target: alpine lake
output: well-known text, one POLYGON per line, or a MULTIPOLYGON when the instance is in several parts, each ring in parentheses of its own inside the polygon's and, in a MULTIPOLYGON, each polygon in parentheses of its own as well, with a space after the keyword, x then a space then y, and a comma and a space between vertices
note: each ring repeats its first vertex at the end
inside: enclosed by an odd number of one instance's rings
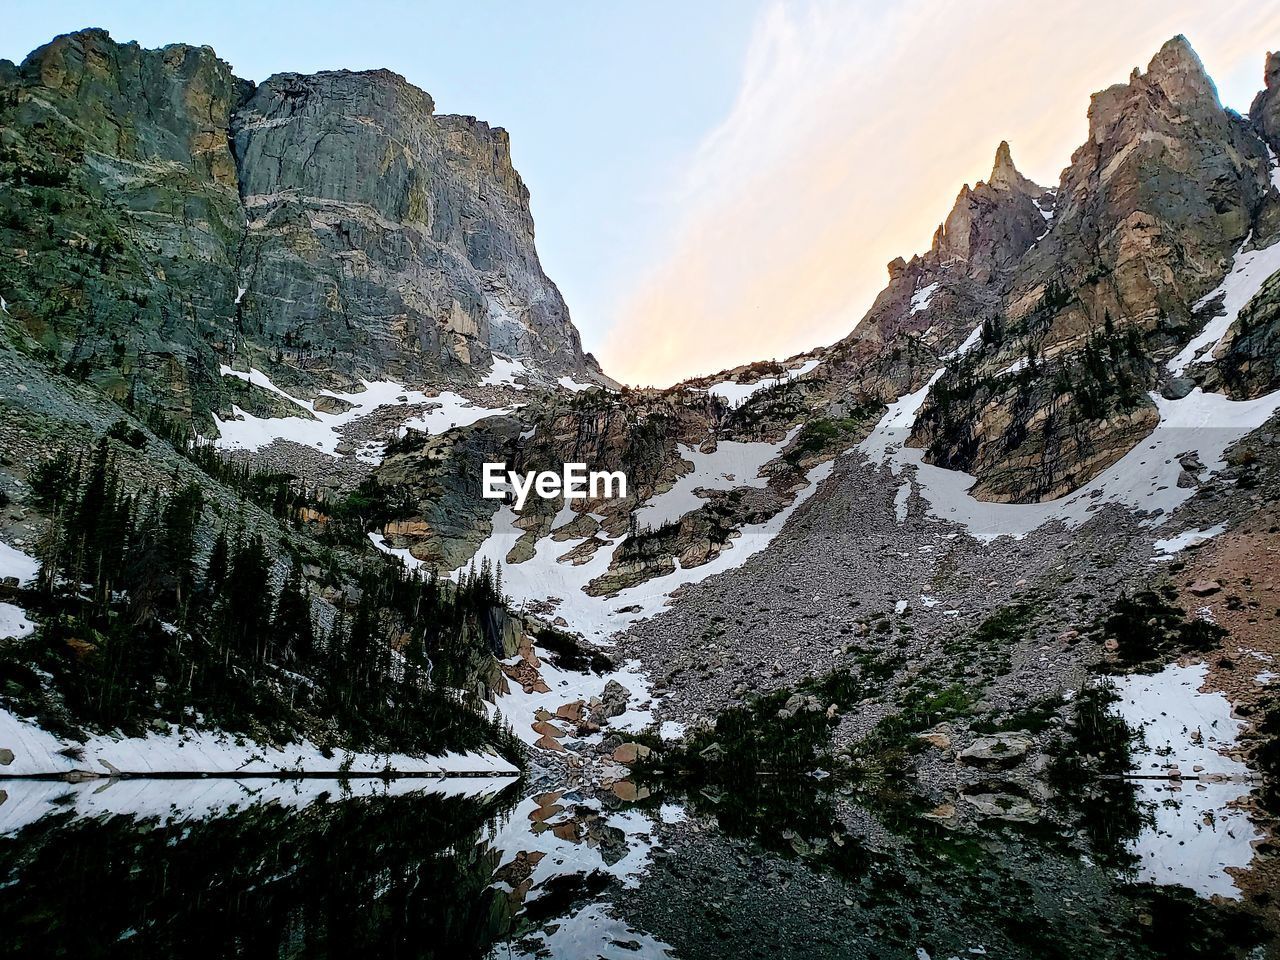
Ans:
POLYGON ((1019 958, 1274 957, 1274 910, 1263 881, 1219 868, 1215 859, 1242 826, 1224 815, 1241 788, 1114 781, 1060 804, 1051 817, 1024 818, 1016 802, 984 810, 981 798, 966 802, 979 814, 959 826, 917 799, 867 792, 815 778, 746 778, 734 787, 670 788, 659 781, 566 791, 522 779, 199 779, 0 782, 0 929, 6 957, 581 958, 1019 958))

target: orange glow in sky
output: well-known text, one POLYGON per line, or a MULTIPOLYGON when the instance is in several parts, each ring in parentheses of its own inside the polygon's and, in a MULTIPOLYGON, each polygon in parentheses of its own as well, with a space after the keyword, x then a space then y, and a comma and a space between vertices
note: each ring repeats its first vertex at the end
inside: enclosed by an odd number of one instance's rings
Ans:
POLYGON ((838 339, 850 331, 885 282, 887 261, 924 250, 963 184, 987 177, 999 140, 1009 139, 1016 165, 1030 178, 1050 187, 1086 136, 1089 95, 1141 69, 1170 36, 1184 33, 1200 55, 1227 105, 1244 112, 1261 84, 1265 52, 1280 47, 1280 5, 1253 1, 1030 4, 995 0, 963 4, 923 4, 777 3, 757 23, 736 102, 723 123, 706 137, 669 199, 669 227, 633 284, 623 291, 599 356, 607 372, 628 383, 664 385, 752 360, 778 358, 838 339))

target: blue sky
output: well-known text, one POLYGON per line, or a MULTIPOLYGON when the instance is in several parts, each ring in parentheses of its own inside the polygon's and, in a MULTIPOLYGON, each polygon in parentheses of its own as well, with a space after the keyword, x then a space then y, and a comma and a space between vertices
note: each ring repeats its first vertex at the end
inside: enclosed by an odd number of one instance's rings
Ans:
POLYGON ((246 78, 259 81, 274 72, 390 67, 432 94, 441 112, 470 114, 510 130, 514 160, 531 191, 542 264, 564 293, 585 345, 624 382, 664 384, 757 359, 780 358, 838 339, 852 328, 883 285, 887 261, 925 249, 962 185, 987 176, 997 143, 1007 138, 1020 170, 1049 186, 1087 135, 1088 96, 1144 67, 1164 41, 1183 32, 1201 56, 1225 103, 1243 113, 1262 84, 1264 54, 1280 48, 1280 4, 1247 0, 1063 0, 1045 5, 1016 0, 896 0, 726 0, 607 2, 249 3, 34 2, 7 0, 0 56, 17 60, 56 34, 92 25, 151 47, 179 41, 210 45, 246 78))

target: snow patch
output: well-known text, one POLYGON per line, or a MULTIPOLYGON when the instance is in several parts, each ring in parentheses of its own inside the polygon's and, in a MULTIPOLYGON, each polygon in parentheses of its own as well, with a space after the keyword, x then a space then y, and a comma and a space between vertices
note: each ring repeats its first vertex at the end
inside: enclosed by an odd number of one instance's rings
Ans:
POLYGON ((667 741, 677 741, 682 738, 687 728, 686 724, 678 721, 667 720, 661 723, 659 729, 659 735, 662 740, 667 741))
POLYGON ((1248 767, 1222 753, 1234 747, 1244 724, 1232 718, 1230 701, 1221 693, 1200 693, 1208 671, 1208 664, 1200 663, 1187 666, 1172 664, 1154 675, 1130 675, 1115 678, 1115 687, 1120 699, 1115 705, 1116 710, 1132 728, 1143 732, 1144 746, 1134 752, 1135 771, 1146 774, 1165 774, 1174 766, 1185 776, 1192 775, 1192 766, 1201 765, 1205 773, 1247 778, 1248 767))
POLYGON ((503 586, 514 605, 555 600, 555 612, 590 640, 602 641, 636 621, 654 615, 667 607, 672 593, 685 584, 694 583, 741 565, 751 556, 768 546, 795 510, 801 506, 831 472, 832 461, 814 467, 807 475, 808 484, 788 507, 762 523, 743 527, 740 534, 714 559, 698 567, 683 568, 677 560, 676 571, 625 590, 613 597, 589 597, 583 590, 590 581, 606 572, 613 554, 625 536, 615 540, 597 534, 601 545, 588 561, 579 565, 558 562, 558 558, 588 540, 557 542, 546 536, 537 542, 534 556, 523 563, 507 564, 506 557, 524 531, 514 524, 519 516, 505 503, 494 514, 492 532, 473 557, 448 576, 455 581, 473 561, 478 565, 488 558, 491 564, 503 563, 503 586))
POLYGON ((784 370, 782 374, 775 378, 767 378, 751 383, 740 383, 733 381, 722 381, 707 387, 706 392, 722 399, 731 406, 736 406, 763 389, 788 381, 800 378, 815 369, 820 363, 820 359, 809 359, 796 368, 784 370))
POLYGON ((934 295, 941 284, 936 281, 928 285, 915 291, 911 297, 909 316, 922 312, 928 308, 934 295))
POLYGON ((481 385, 492 386, 509 386, 517 390, 525 390, 524 385, 516 383, 515 377, 527 374, 527 368, 522 360, 505 357, 498 354, 493 354, 491 371, 481 380, 481 385))
MULTIPOLYGON (((536 903, 545 895, 553 892, 552 881, 569 876, 605 875, 619 881, 623 889, 636 889, 657 845, 654 820, 634 808, 608 813, 597 799, 553 794, 526 798, 517 805, 504 825, 488 841, 500 866, 506 866, 523 855, 533 868, 521 888, 525 888, 524 905, 536 903), (587 817, 595 818, 622 834, 626 852, 617 857, 618 845, 597 843, 581 835, 587 817)), ((555 915, 519 943, 506 945, 503 955, 518 958, 552 957, 561 958, 638 956, 658 960, 675 957, 672 947, 634 928, 615 916, 612 904, 598 900, 582 908, 555 915)), ((658 814, 663 823, 680 822, 687 814, 676 804, 664 804, 658 814)))
POLYGON ((943 360, 950 360, 958 358, 967 354, 976 346, 981 339, 984 323, 979 323, 971 332, 965 340, 958 348, 942 357, 943 360))
POLYGON ((26 613, 22 608, 6 602, 0 602, 0 639, 19 639, 30 635, 34 630, 34 624, 27 618, 26 613))
POLYGON ((1002 371, 1000 377, 1015 375, 1027 367, 1029 362, 1027 356, 1020 357, 1002 371))
POLYGON ((509 777, 471 777, 434 780, 419 778, 360 778, 345 780, 312 777, 283 779, 259 778, 110 779, 73 783, 43 780, 5 781, 6 801, 0 805, 0 835, 10 835, 50 814, 68 815, 75 821, 125 815, 160 826, 202 820, 269 805, 298 811, 316 802, 375 796, 429 795, 487 798, 501 792, 513 782, 509 777))
POLYGON ((565 375, 558 378, 557 383, 562 387, 573 392, 578 392, 590 389, 596 386, 596 384, 579 382, 570 376, 565 375))
POLYGON ((1221 284, 1195 304, 1195 309, 1200 310, 1216 299, 1222 296, 1222 313, 1208 321, 1204 328, 1187 346, 1168 362, 1168 368, 1174 376, 1181 376, 1190 365, 1205 356, 1213 354, 1235 322, 1241 310, 1261 289, 1268 279, 1280 269, 1280 242, 1273 243, 1270 247, 1243 252, 1252 238, 1251 233, 1235 256, 1231 269, 1221 284))
POLYGON ((1180 784, 1175 781, 1137 781, 1138 800, 1147 810, 1153 820, 1128 847, 1139 859, 1136 880, 1190 888, 1202 897, 1220 896, 1229 899, 1241 899, 1242 893, 1227 868, 1246 868, 1254 857, 1253 842, 1263 837, 1244 811, 1232 805, 1239 797, 1240 785, 1230 783, 1180 784))
MULTIPOLYGON (((1176 781, 1138 780, 1139 797, 1154 819, 1129 846, 1140 858, 1139 877, 1155 883, 1185 885, 1205 897, 1216 895, 1237 899, 1242 895, 1226 868, 1247 866, 1253 858, 1253 842, 1263 836, 1243 811, 1231 805, 1246 791, 1240 782, 1180 783, 1176 781)), ((1173 663, 1152 676, 1132 675, 1116 678, 1115 683, 1120 699, 1113 707, 1131 727, 1142 732, 1144 743, 1133 752, 1136 773, 1165 775, 1175 766, 1185 778, 1204 774, 1244 779, 1250 774, 1246 765, 1223 754, 1234 747, 1244 724, 1231 717, 1231 704, 1222 693, 1200 693, 1208 671, 1207 663, 1182 666, 1173 663)))
POLYGON ((1168 555, 1177 554, 1188 547, 1206 542, 1224 532, 1227 527, 1223 522, 1204 530, 1198 529, 1190 529, 1171 538, 1155 540, 1153 546, 1156 551, 1168 555))
MULTIPOLYGON (((588 703, 591 699, 602 695, 605 685, 613 679, 630 692, 629 708, 625 713, 610 719, 607 731, 639 732, 654 723, 651 709, 640 710, 636 705, 651 701, 650 682, 640 671, 638 661, 629 661, 621 669, 600 674, 565 671, 543 659, 537 672, 550 689, 550 693, 525 693, 518 683, 509 680, 509 693, 498 696, 494 704, 504 719, 510 723, 516 735, 529 744, 535 743, 541 735, 531 730, 539 708, 553 714, 559 706, 579 700, 588 703)), ((521 660, 518 656, 504 662, 514 666, 521 660)), ((572 727, 572 724, 552 720, 564 726, 572 727)))
POLYGON ((909 500, 911 492, 911 485, 908 483, 901 483, 895 494, 895 500, 894 504, 895 516, 899 524, 903 523, 907 519, 909 510, 909 500))
POLYGON ((375 548, 386 554, 397 558, 403 562, 408 570, 418 570, 425 566, 424 562, 413 556, 407 548, 395 548, 391 547, 384 536, 372 531, 367 534, 369 539, 375 548))
MULTIPOLYGON (((247 374, 222 364, 221 375, 234 377, 276 394, 305 411, 309 416, 259 418, 233 405, 234 418, 225 420, 213 415, 219 434, 214 444, 221 450, 258 450, 277 440, 292 441, 336 457, 343 427, 383 407, 433 404, 435 408, 423 415, 406 422, 406 426, 435 435, 455 426, 464 426, 492 416, 511 412, 509 408, 495 409, 474 405, 464 397, 447 390, 434 397, 391 381, 362 381, 363 391, 349 393, 321 390, 320 396, 333 397, 351 406, 338 413, 322 413, 315 408, 315 402, 294 397, 274 384, 262 371, 251 369, 247 374)), ((357 454, 359 459, 372 463, 380 462, 381 447, 365 445, 357 454)))
POLYGON ((19 580, 20 585, 25 585, 37 577, 39 570, 39 563, 26 553, 0 541, 0 579, 15 577, 19 580))
POLYGON ((714 451, 705 454, 686 444, 681 453, 682 458, 694 466, 691 471, 678 479, 669 490, 651 498, 634 512, 638 524, 656 529, 702 506, 706 501, 694 492, 699 489, 727 491, 746 486, 764 489, 769 479, 759 475, 764 466, 777 457, 798 432, 798 427, 789 432, 781 443, 720 441, 714 451))
POLYGON ((2 769, 5 776, 59 775, 78 771, 104 775, 115 773, 138 775, 223 773, 264 774, 307 772, 336 772, 343 768, 354 774, 377 774, 385 771, 443 776, 456 773, 515 774, 517 768, 497 755, 474 753, 416 757, 397 753, 378 754, 331 751, 328 757, 315 745, 305 740, 279 748, 265 746, 218 731, 196 731, 171 725, 167 733, 150 732, 144 737, 122 737, 105 734, 93 735, 82 744, 57 737, 30 720, 19 718, 8 710, 0 709, 0 746, 13 751, 14 761, 2 769), (65 754, 72 749, 82 760, 65 754))
POLYGON ((1224 467, 1223 452, 1238 439, 1263 425, 1280 407, 1280 391, 1251 400, 1237 401, 1196 389, 1182 400, 1168 400, 1155 393, 1150 395, 1161 418, 1156 428, 1116 463, 1081 488, 1056 500, 1025 505, 977 501, 969 492, 976 480, 972 475, 923 463, 923 450, 903 446, 930 387, 942 373, 941 369, 925 386, 891 404, 878 425, 858 449, 874 463, 886 463, 895 475, 901 475, 905 466, 914 466, 919 491, 935 517, 963 524, 974 538, 989 542, 1004 534, 1020 538, 1049 521, 1059 520, 1072 527, 1080 526, 1107 503, 1148 513, 1147 525, 1159 526, 1195 493, 1195 489, 1178 487, 1183 453, 1196 452, 1210 476, 1224 467))

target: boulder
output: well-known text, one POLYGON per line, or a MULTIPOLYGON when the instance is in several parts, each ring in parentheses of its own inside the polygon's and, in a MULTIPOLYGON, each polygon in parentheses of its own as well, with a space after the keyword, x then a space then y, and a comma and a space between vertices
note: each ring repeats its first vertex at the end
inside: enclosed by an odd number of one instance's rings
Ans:
POLYGON ((340 414, 352 409, 353 404, 339 397, 321 393, 313 402, 313 408, 317 413, 328 414, 340 414))
POLYGON ((814 696, 795 693, 790 696, 783 707, 779 709, 776 715, 778 719, 783 720, 788 719, 802 712, 816 713, 821 712, 825 709, 821 702, 814 696))
POLYGON ((547 736, 556 738, 560 738, 565 735, 565 731, 551 723, 543 720, 539 720, 532 724, 533 731, 543 736, 547 736))
POLYGON ((979 817, 1005 820, 1015 822, 1033 822, 1039 819, 1040 810, 1026 798, 1004 793, 988 793, 990 794, 963 795, 964 801, 973 808, 979 817))
POLYGON ((932 747, 941 750, 946 750, 950 748, 952 744, 950 737, 946 733, 938 731, 932 731, 924 733, 918 735, 918 739, 932 747))
POLYGON ((959 752, 958 759, 966 765, 1003 767, 1016 765, 1022 761, 1033 746, 1030 737, 1023 733, 1004 733, 996 735, 979 737, 971 745, 959 752))
POLYGON ((613 761, 625 766, 629 766, 640 760, 650 757, 651 751, 648 746, 632 742, 628 742, 620 745, 613 751, 612 756, 613 761))
POLYGON ((639 786, 628 780, 619 780, 612 785, 611 790, 618 799, 627 802, 635 802, 647 798, 650 794, 650 788, 639 786))
POLYGON ((585 705, 582 699, 564 704, 557 708, 555 715, 558 718, 570 721, 576 724, 583 721, 585 705))
POLYGON ((1186 377, 1178 377, 1172 379, 1163 385, 1161 392, 1162 397, 1169 400, 1181 400, 1190 394, 1197 384, 1193 379, 1186 377))
POLYGON ((592 706, 592 719, 597 723, 601 723, 625 713, 630 699, 630 692, 615 680, 610 679, 606 684, 599 701, 592 706))
POLYGON ((1201 579, 1195 581, 1188 587, 1188 591, 1196 596, 1203 597, 1212 595, 1218 592, 1222 589, 1221 585, 1218 581, 1201 579))

